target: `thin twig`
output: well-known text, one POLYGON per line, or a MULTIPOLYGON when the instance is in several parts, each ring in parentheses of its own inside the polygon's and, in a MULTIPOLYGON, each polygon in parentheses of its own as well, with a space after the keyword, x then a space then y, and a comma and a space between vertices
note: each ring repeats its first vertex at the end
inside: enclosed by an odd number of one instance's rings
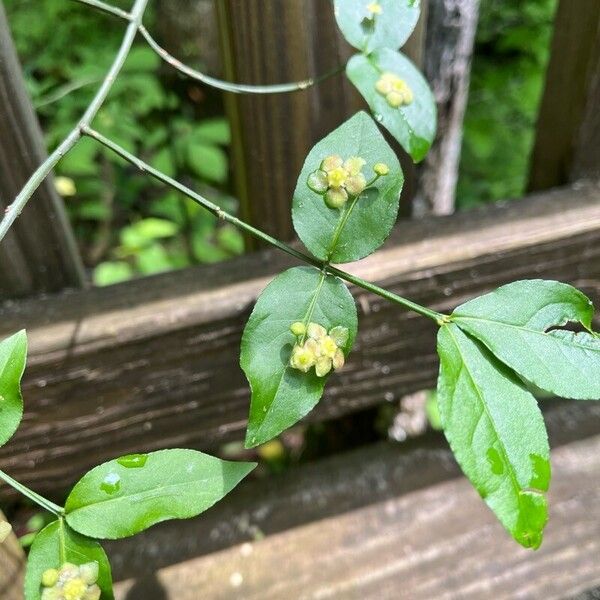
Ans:
POLYGON ((138 28, 141 23, 148 0, 136 0, 131 13, 131 19, 125 33, 121 46, 113 63, 98 91, 77 125, 54 151, 38 168, 27 182, 12 204, 7 207, 4 217, 0 223, 0 241, 2 240, 29 200, 62 157, 70 151, 81 138, 83 128, 90 124, 105 101, 114 83, 126 60, 136 35, 138 28))
MULTIPOLYGON (((277 94, 292 93, 307 89, 341 72, 345 67, 339 66, 329 72, 314 78, 310 78, 300 81, 281 84, 261 85, 237 84, 209 76, 187 65, 173 56, 156 41, 143 24, 139 24, 139 31, 151 48, 163 61, 190 78, 217 89, 236 94, 277 94)), ((127 20, 131 20, 130 15, 99 0, 73 0, 98 9, 102 11, 127 20)))
POLYGON ((183 184, 149 165, 91 127, 87 126, 82 129, 82 133, 94 139, 126 160, 143 172, 186 195, 198 204, 222 220, 232 224, 246 232, 303 262, 314 266, 332 275, 336 276, 364 289, 431 319, 441 325, 446 321, 447 316, 422 306, 333 266, 301 252, 230 214, 183 184))
POLYGON ((115 7, 107 3, 100 0, 73 0, 82 3, 97 9, 105 13, 130 21, 131 19, 131 14, 117 7, 115 7))
POLYGON ((157 42, 142 24, 138 29, 149 45, 162 60, 183 74, 191 78, 214 88, 224 91, 237 94, 276 94, 291 93, 307 89, 339 73, 343 70, 342 66, 318 77, 295 82, 281 84, 261 85, 236 84, 212 77, 190 67, 174 57, 162 47, 157 42))

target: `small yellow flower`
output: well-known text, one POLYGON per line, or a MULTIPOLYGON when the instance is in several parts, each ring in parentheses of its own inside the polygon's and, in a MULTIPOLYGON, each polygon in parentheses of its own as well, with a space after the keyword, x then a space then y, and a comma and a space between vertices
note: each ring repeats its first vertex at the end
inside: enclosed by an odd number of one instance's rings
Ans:
POLYGON ((319 347, 319 355, 327 357, 331 359, 334 357, 338 349, 338 347, 336 343, 332 337, 327 335, 320 340, 319 347))
POLYGON ((315 192, 323 196, 326 204, 329 208, 336 209, 342 208, 351 196, 356 198, 367 188, 367 181, 362 171, 367 162, 362 157, 353 156, 344 161, 340 155, 332 155, 325 158, 321 163, 320 168, 309 175, 307 182, 308 187, 315 192))
POLYGON ((367 5, 367 11, 372 15, 370 16, 380 15, 383 13, 383 9, 381 5, 377 2, 372 2, 367 5))
POLYGON ((306 329, 307 338, 302 344, 298 343, 293 348, 290 360, 290 366, 307 374, 314 365, 317 377, 325 377, 332 369, 339 370, 344 366, 345 357, 341 347, 348 343, 349 333, 347 328, 340 326, 334 327, 328 333, 325 327, 317 323, 311 322, 306 329))
POLYGON ((82 600, 84 595, 86 592, 88 587, 86 583, 80 577, 72 579, 65 583, 62 592, 65 600, 82 600))
POLYGON ((405 81, 393 73, 389 72, 384 72, 374 86, 380 95, 385 96, 387 103, 393 108, 397 108, 410 105, 414 100, 414 95, 411 89, 405 81))
POLYGON ((339 167, 328 172, 328 182, 330 187, 334 188, 338 188, 344 185, 349 175, 347 171, 343 167, 339 167))
POLYGON ((315 354, 309 349, 304 346, 295 345, 290 361, 290 366, 305 373, 306 373, 314 366, 316 358, 315 354))

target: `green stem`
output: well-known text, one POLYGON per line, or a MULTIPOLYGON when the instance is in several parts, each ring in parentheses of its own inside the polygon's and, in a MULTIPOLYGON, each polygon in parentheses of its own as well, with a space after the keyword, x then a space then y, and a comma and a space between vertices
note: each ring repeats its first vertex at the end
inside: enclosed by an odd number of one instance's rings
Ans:
MULTIPOLYGON (((204 84, 223 91, 238 94, 275 94, 292 93, 309 88, 341 72, 345 67, 340 66, 333 70, 320 76, 290 83, 266 85, 253 85, 237 84, 212 77, 190 67, 172 55, 158 43, 141 23, 138 28, 140 33, 154 52, 165 62, 177 70, 189 77, 204 84)), ((130 21, 131 15, 100 0, 74 0, 123 19, 130 21)))
POLYGON ((228 213, 196 192, 181 183, 149 165, 114 142, 88 126, 81 131, 94 139, 144 172, 161 182, 179 191, 219 218, 234 225, 244 231, 294 257, 301 261, 314 266, 326 272, 422 315, 432 319, 440 326, 448 320, 447 316, 429 309, 330 265, 302 252, 284 243, 228 213))
POLYGON ((253 85, 237 84, 221 80, 207 75, 199 71, 188 66, 174 57, 158 44, 145 27, 142 24, 139 29, 140 33, 146 40, 149 45, 159 56, 163 60, 177 70, 191 78, 214 88, 231 93, 242 94, 276 94, 291 93, 307 89, 341 72, 344 67, 340 66, 333 70, 318 77, 290 83, 266 85, 253 85))
POLYGON ((27 487, 0 470, 0 479, 46 510, 58 516, 64 514, 64 508, 57 505, 27 487))
POLYGON ((107 3, 100 0, 74 0, 74 1, 85 4, 92 7, 97 9, 105 13, 118 17, 125 20, 131 20, 131 14, 119 8, 113 6, 107 3))
POLYGON ((130 21, 125 33, 121 46, 113 63, 96 94, 79 122, 56 149, 38 168, 30 178, 13 202, 6 210, 4 217, 0 223, 0 242, 4 237, 10 228, 32 196, 63 156, 73 148, 81 138, 83 128, 90 124, 102 106, 126 60, 143 17, 148 0, 136 0, 132 9, 130 21))

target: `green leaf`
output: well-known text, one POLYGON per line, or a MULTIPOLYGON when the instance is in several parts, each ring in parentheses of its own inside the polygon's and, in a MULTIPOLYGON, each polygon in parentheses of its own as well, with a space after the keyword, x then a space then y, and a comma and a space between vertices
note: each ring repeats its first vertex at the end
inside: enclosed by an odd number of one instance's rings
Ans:
POLYGON ((465 474, 505 527, 518 542, 528 548, 538 548, 541 544, 544 527, 547 521, 547 494, 550 478, 549 446, 542 415, 533 396, 519 382, 513 372, 497 360, 481 344, 464 333, 454 324, 441 327, 438 337, 438 351, 441 363, 438 385, 438 404, 444 431, 457 460, 465 474))
POLYGON ((372 119, 364 112, 360 112, 321 141, 311 150, 302 169, 294 195, 292 215, 295 229, 305 246, 319 259, 339 263, 359 260, 378 249, 388 236, 396 222, 403 179, 401 168, 397 158, 372 119), (308 186, 309 176, 319 169, 323 160, 337 154, 345 160, 357 156, 367 161, 362 171, 368 181, 375 178, 374 167, 377 163, 385 163, 389 168, 389 174, 378 179, 357 198, 350 198, 342 209, 328 208, 323 197, 308 186))
POLYGON ((592 333, 575 333, 562 330, 547 330, 552 327, 560 327, 569 322, 578 322, 590 330, 594 313, 592 302, 583 293, 568 285, 553 281, 527 280, 502 286, 495 291, 466 303, 455 310, 451 318, 457 325, 480 340, 502 361, 513 369, 526 380, 542 390, 567 398, 582 399, 600 399, 600 337, 592 333))
POLYGON ((377 121, 385 127, 411 156, 415 162, 420 162, 426 155, 435 137, 437 114, 435 100, 427 82, 410 60, 398 52, 388 49, 380 49, 368 56, 356 55, 347 63, 347 74, 367 102, 377 121), (414 98, 410 104, 396 108, 392 107, 384 96, 377 91, 376 85, 383 73, 393 73, 407 84, 412 92, 414 98))
POLYGON ((246 438, 246 447, 253 447, 268 441, 304 417, 317 403, 321 397, 327 378, 318 377, 313 370, 304 373, 289 366, 292 348, 297 338, 290 332, 290 327, 294 322, 317 323, 329 330, 337 326, 348 328, 349 336, 342 349, 346 357, 352 347, 357 331, 357 313, 353 298, 341 280, 324 274, 312 267, 297 267, 282 273, 270 283, 260 296, 247 324, 242 338, 240 363, 249 381, 252 391, 250 414, 246 438))
POLYGON ((23 330, 0 342, 0 446, 4 445, 16 432, 23 416, 23 402, 20 387, 20 383, 25 368, 27 352, 27 334, 23 330))
POLYGON ((197 141, 192 139, 187 148, 187 161, 190 169, 198 176, 211 182, 222 183, 226 181, 228 174, 228 164, 227 155, 220 147, 197 141))
POLYGON ((194 517, 211 507, 233 489, 257 465, 253 463, 229 462, 193 450, 171 449, 146 454, 123 457, 105 463, 89 471, 73 488, 67 499, 65 507, 67 523, 75 530, 90 537, 105 539, 118 539, 134 535, 158 523, 173 519, 185 519, 194 517))
POLYGON ((109 261, 98 264, 94 271, 93 278, 95 286, 106 286, 116 284, 130 279, 134 276, 134 272, 132 268, 127 262, 121 261, 109 261))
POLYGON ((62 521, 54 521, 44 528, 35 538, 30 550, 25 577, 25 600, 40 600, 42 574, 48 569, 57 569, 67 561, 78 566, 91 562, 97 562, 99 566, 98 585, 102 592, 102 600, 113 600, 111 568, 105 552, 98 542, 85 537, 75 532, 62 521))
POLYGON ((395 50, 401 47, 408 39, 417 24, 420 14, 420 0, 380 0, 373 2, 369 0, 335 0, 335 14, 338 25, 347 41, 356 48, 367 53, 379 48, 390 48, 395 50), (369 11, 369 6, 374 6, 375 12, 369 11), (380 14, 375 5, 379 5, 380 14))
POLYGON ((207 119, 198 124, 193 131, 192 136, 196 139, 205 143, 216 144, 225 146, 229 144, 231 140, 231 132, 229 123, 226 119, 220 118, 216 118, 214 119, 207 119))

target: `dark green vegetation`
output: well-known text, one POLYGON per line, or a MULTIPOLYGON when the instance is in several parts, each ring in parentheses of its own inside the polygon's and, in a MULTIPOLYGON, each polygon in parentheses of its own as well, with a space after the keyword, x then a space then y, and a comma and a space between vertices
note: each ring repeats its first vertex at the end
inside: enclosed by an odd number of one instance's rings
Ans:
POLYGON ((546 65, 549 57, 549 51, 556 0, 482 0, 473 66, 470 95, 465 123, 462 161, 457 196, 459 208, 522 195, 526 188, 530 153, 532 147, 538 107, 544 83, 546 65))
MULTIPOLYGON (((230 226, 217 227, 215 218, 171 191, 158 187, 120 159, 91 140, 84 140, 58 167, 57 187, 65 200, 86 265, 92 269, 97 284, 108 284, 134 276, 182 267, 201 262, 215 262, 243 251, 242 236, 230 226)), ((191 185, 225 208, 235 210, 236 202, 228 194, 229 164, 227 152, 230 137, 228 123, 222 118, 221 96, 198 88, 161 67, 160 59, 139 39, 107 102, 100 112, 96 124, 100 131, 168 174, 191 185)), ((64 0, 6 0, 5 5, 24 70, 28 87, 46 135, 48 147, 53 149, 76 122, 85 109, 109 66, 122 37, 124 24, 89 8, 64 0)), ((145 23, 152 28, 153 15, 150 10, 145 23)), ((127 9, 129 3, 121 1, 114 4, 127 9)))

